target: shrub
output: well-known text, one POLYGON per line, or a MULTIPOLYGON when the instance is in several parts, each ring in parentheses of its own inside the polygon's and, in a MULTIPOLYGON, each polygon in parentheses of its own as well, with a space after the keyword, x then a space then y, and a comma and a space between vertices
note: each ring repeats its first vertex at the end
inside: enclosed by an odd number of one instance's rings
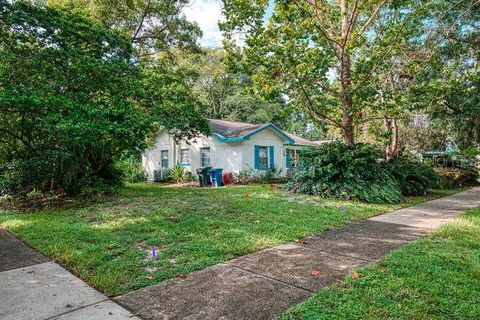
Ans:
POLYGON ((385 162, 384 167, 396 180, 400 188, 403 195, 422 195, 426 193, 427 189, 435 187, 438 181, 438 177, 434 169, 429 165, 407 158, 396 158, 389 161, 385 162))
POLYGON ((0 45, 1 64, 0 69, 0 129, 0 164, 0 189, 12 195, 25 196, 34 190, 77 195, 90 192, 97 187, 109 190, 122 182, 114 168, 113 158, 122 152, 136 148, 147 134, 148 124, 145 120, 149 114, 138 107, 137 103, 139 78, 142 69, 132 61, 136 51, 122 35, 101 27, 78 15, 56 10, 45 6, 33 6, 24 1, 9 3, 2 0, 0 7, 2 14, 0 21, 0 38, 10 46, 0 45))
POLYGON ((382 154, 381 150, 372 145, 364 144, 349 145, 337 142, 323 145, 319 147, 306 149, 302 154, 301 158, 304 168, 298 171, 287 184, 287 190, 295 192, 337 198, 356 200, 372 203, 398 203, 401 199, 401 194, 398 184, 388 171, 383 168, 378 161, 382 154))
POLYGON ((116 166, 121 173, 122 179, 124 181, 133 183, 138 182, 142 182, 146 180, 146 178, 141 161, 135 157, 131 156, 133 157, 128 157, 120 160, 116 162, 116 166))
POLYGON ((478 184, 479 174, 478 169, 473 167, 465 168, 456 168, 438 167, 434 169, 439 177, 439 187, 444 189, 453 188, 457 187, 470 186, 478 184))
POLYGON ((174 166, 170 171, 169 179, 176 183, 180 183, 191 182, 195 180, 195 177, 189 172, 185 170, 185 168, 179 165, 174 166))
POLYGON ((243 170, 236 174, 234 174, 234 179, 235 183, 243 184, 248 183, 260 183, 265 182, 269 183, 274 182, 283 182, 286 180, 282 176, 282 170, 280 169, 274 168, 266 170, 259 170, 251 168, 243 170))

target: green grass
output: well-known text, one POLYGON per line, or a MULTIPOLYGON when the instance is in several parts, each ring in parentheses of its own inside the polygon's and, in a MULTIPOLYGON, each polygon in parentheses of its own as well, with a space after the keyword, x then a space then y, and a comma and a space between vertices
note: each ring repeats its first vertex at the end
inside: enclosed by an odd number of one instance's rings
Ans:
POLYGON ((254 185, 219 188, 176 187, 154 184, 131 184, 122 190, 119 196, 105 202, 95 204, 79 209, 68 209, 30 213, 0 213, 0 225, 22 238, 29 244, 62 264, 86 281, 108 295, 117 295, 234 258, 235 257, 304 237, 320 231, 347 224, 388 211, 452 193, 459 190, 437 191, 428 197, 413 197, 398 205, 376 205, 327 200, 314 197, 288 194, 281 190, 272 189, 267 185, 254 185), (152 245, 158 248, 159 258, 155 262, 148 258, 148 250, 152 245))
POLYGON ((427 237, 391 253, 381 263, 357 271, 359 277, 355 279, 347 278, 340 283, 319 293, 312 298, 288 311, 281 319, 448 319, 480 319, 480 208, 477 208, 435 230, 427 237))

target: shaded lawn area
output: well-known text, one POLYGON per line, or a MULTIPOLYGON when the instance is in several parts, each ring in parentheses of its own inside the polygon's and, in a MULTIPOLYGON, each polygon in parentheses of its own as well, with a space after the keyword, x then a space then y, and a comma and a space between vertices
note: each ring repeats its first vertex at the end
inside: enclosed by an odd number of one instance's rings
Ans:
POLYGON ((476 208, 433 231, 430 235, 390 254, 377 265, 364 268, 357 271, 359 277, 355 279, 347 278, 335 286, 320 292, 316 296, 293 308, 280 318, 284 320, 289 319, 480 319, 480 208, 476 208))
POLYGON ((297 239, 335 227, 347 224, 388 211, 422 202, 429 199, 453 193, 461 190, 435 191, 428 197, 413 197, 398 205, 374 205, 328 200, 308 196, 292 195, 267 185, 253 185, 218 188, 178 187, 153 184, 130 184, 122 190, 120 195, 112 200, 78 209, 68 209, 30 213, 0 213, 0 225, 22 238, 29 244, 68 268, 80 277, 107 295, 118 295, 242 255, 297 239), (152 246, 158 247, 158 260, 148 259, 148 253, 152 246))

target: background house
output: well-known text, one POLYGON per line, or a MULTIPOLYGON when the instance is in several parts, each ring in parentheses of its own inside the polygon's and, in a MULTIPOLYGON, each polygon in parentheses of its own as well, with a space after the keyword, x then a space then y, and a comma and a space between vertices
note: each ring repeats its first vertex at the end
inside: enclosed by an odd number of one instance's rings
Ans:
POLYGON ((290 169, 294 167, 298 158, 298 151, 308 146, 319 146, 322 141, 310 141, 284 131, 272 124, 256 124, 210 119, 209 124, 211 131, 211 136, 201 136, 188 141, 176 141, 166 130, 160 133, 153 148, 145 151, 142 157, 143 166, 149 181, 153 180, 155 170, 164 169, 169 169, 177 165, 182 165, 188 171, 194 173, 197 168, 208 166, 222 168, 228 172, 237 172, 247 169, 266 170, 275 168, 282 171, 283 176, 290 169))

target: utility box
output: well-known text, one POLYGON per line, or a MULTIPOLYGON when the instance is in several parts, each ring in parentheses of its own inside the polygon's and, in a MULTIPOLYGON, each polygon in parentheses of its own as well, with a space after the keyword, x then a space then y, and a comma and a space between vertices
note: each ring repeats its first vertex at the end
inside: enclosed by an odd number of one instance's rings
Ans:
POLYGON ((161 169, 157 170, 154 170, 154 181, 157 182, 161 182, 165 181, 169 178, 170 174, 170 170, 168 169, 161 169))

